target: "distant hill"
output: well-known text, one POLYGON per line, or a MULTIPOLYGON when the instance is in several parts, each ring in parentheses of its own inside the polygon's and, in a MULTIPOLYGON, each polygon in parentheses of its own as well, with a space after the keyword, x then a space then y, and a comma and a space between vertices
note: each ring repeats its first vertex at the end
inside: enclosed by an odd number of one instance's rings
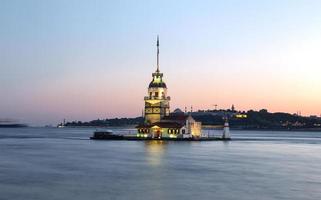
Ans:
POLYGON ((273 113, 268 112, 265 108, 259 111, 250 110, 246 112, 238 112, 227 110, 223 111, 224 114, 220 113, 210 112, 203 112, 202 116, 199 113, 192 117, 200 121, 205 125, 219 125, 223 124, 223 117, 228 116, 230 127, 236 129, 245 129, 276 130, 321 130, 321 118, 316 116, 310 116, 310 117, 293 114, 279 112, 273 113))
MULTIPOLYGON (((134 118, 122 118, 104 119, 98 119, 87 122, 78 121, 66 122, 64 126, 69 127, 102 127, 121 126, 130 126, 130 125, 134 126, 138 124, 143 122, 144 119, 141 117, 138 117, 134 118)), ((63 124, 59 124, 58 127, 59 125, 61 126, 63 124)))

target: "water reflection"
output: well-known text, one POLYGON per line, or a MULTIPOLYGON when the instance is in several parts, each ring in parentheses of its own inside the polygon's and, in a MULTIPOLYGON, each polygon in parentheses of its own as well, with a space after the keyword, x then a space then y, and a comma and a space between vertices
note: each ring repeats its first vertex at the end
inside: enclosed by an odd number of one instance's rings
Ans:
POLYGON ((147 155, 146 158, 148 162, 151 166, 158 166, 162 164, 162 160, 164 153, 166 149, 166 142, 159 140, 153 140, 151 141, 146 141, 145 143, 145 147, 147 155))

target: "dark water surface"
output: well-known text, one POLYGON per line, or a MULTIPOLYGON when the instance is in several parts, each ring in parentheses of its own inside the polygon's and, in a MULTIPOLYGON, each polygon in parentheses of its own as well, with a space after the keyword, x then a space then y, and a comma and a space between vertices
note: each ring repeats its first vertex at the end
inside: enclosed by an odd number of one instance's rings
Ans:
POLYGON ((88 139, 92 133, 93 129, 20 128, 22 129, 0 129, 0 200, 19 200, 68 200, 72 199, 107 200, 175 199, 225 199, 250 200, 285 199, 294 200, 298 199, 317 200, 321 199, 321 133, 295 132, 232 131, 232 136, 235 140, 228 142, 217 141, 207 142, 155 142, 133 141, 93 141, 88 139))

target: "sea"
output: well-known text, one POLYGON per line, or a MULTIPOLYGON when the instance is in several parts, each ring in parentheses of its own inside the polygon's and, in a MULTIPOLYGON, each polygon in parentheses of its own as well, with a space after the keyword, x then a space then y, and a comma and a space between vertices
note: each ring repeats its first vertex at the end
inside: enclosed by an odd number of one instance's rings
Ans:
MULTIPOLYGON (((95 129, 77 128, 15 128, 5 129, 1 128, 0 133, 0 200, 146 200, 235 200, 321 200, 321 132, 289 132, 267 131, 231 131, 232 141, 219 141, 194 142, 182 141, 98 141, 89 139, 95 129)), ((123 128, 118 128, 113 131, 120 133, 131 133, 133 129, 123 128)), ((212 134, 220 136, 221 130, 210 130, 212 134)))

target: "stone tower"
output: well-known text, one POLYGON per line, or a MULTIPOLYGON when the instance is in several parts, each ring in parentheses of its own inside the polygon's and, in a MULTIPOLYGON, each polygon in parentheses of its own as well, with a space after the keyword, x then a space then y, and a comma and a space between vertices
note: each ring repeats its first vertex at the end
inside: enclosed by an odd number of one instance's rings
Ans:
POLYGON ((149 85, 148 90, 148 95, 144 97, 145 105, 145 110, 144 108, 145 116, 145 123, 147 124, 151 124, 155 122, 159 122, 164 116, 168 116, 170 112, 169 109, 169 104, 170 98, 167 94, 167 87, 164 81, 163 80, 163 73, 160 72, 159 67, 159 39, 157 36, 157 67, 156 71, 152 74, 153 79, 149 85))

